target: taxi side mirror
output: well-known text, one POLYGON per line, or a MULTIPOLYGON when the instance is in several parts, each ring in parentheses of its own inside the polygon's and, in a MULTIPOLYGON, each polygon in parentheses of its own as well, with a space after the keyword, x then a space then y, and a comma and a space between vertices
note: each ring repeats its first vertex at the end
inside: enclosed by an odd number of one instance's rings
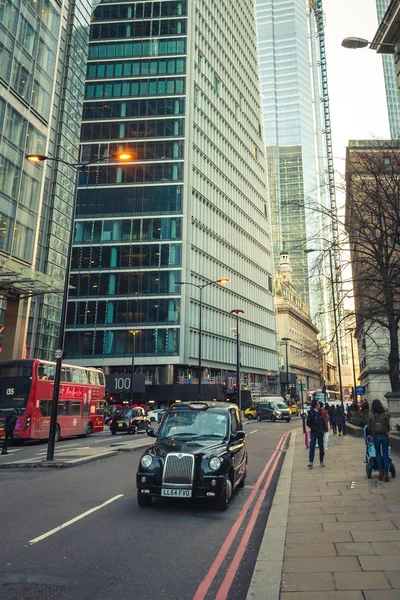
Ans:
POLYGON ((234 441, 239 441, 244 439, 246 434, 245 433, 244 431, 240 430, 238 430, 234 436, 234 441))
POLYGON ((155 429, 147 429, 147 435, 150 437, 156 438, 157 436, 157 430, 155 429))

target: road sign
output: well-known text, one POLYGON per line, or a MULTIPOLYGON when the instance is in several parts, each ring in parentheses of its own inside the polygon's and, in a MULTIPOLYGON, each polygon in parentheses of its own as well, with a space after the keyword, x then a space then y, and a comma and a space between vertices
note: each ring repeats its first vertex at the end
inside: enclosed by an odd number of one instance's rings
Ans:
POLYGON ((63 351, 61 349, 57 349, 55 352, 55 359, 57 360, 61 359, 63 355, 63 351))
POLYGON ((366 393, 366 387, 364 386, 356 386, 356 395, 365 395, 366 393))

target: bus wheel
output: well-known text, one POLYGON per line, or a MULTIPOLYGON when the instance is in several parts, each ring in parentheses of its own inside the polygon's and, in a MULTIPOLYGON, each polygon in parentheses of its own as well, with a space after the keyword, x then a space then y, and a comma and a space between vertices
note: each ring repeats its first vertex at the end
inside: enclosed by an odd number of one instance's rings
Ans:
POLYGON ((57 423, 56 427, 55 436, 55 441, 56 443, 59 442, 60 438, 60 427, 57 423))
POLYGON ((92 423, 88 423, 86 430, 86 436, 91 436, 93 433, 93 427, 92 423))

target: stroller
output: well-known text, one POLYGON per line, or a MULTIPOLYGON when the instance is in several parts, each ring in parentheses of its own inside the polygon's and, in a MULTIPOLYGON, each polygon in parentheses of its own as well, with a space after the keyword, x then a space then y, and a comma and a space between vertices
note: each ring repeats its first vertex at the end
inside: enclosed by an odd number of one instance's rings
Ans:
MULTIPOLYGON (((372 437, 368 436, 368 426, 366 425, 363 430, 364 432, 364 437, 366 448, 366 454, 365 458, 366 466, 366 474, 368 479, 370 479, 373 471, 379 471, 376 458, 376 452, 374 443, 372 437)), ((393 478, 396 476, 396 470, 391 458, 391 449, 389 445, 389 470, 393 478)))

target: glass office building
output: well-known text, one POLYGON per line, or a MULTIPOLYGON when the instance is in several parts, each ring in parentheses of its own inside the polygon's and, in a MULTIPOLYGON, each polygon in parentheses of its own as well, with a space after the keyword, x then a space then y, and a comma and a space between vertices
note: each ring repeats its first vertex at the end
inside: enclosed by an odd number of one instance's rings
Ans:
MULTIPOLYGON (((400 92, 398 87, 398 83, 396 71, 396 65, 392 54, 382 54, 382 61, 383 65, 387 104, 391 137, 393 139, 400 140, 400 92)), ((381 23, 390 4, 391 4, 391 0, 376 0, 377 6, 378 22, 381 23)))
POLYGON ((79 127, 82 108, 85 69, 90 19, 90 3, 80 0, 74 2, 51 0, 3 0, 0 4, 0 307, 0 321, 2 358, 20 358, 26 356, 52 357, 59 331, 61 296, 64 277, 75 179, 73 170, 57 161, 77 162, 79 147, 79 127), (38 154, 50 156, 54 160, 34 165, 25 159, 25 154, 38 154))
POLYGON ((311 3, 301 0, 256 0, 256 13, 263 119, 271 195, 274 250, 276 263, 283 245, 290 252, 293 275, 293 284, 310 310, 313 319, 324 339, 329 338, 330 324, 325 312, 329 297, 325 276, 326 264, 318 265, 324 245, 331 239, 329 220, 326 215, 326 210, 329 206, 329 193, 325 180, 327 164, 326 151, 323 134, 321 77, 318 54, 317 25, 311 3), (320 251, 306 254, 305 249, 320 251))
POLYGON ((242 367, 256 378, 278 370, 272 281, 273 263, 260 111, 254 5, 252 0, 239 3, 213 0, 164 0, 155 2, 101 2, 94 11, 91 28, 81 139, 81 161, 96 161, 81 172, 69 302, 66 346, 68 355, 78 362, 104 367, 111 374, 129 368, 134 350, 136 363, 153 383, 188 383, 197 377, 200 307, 198 286, 208 284, 202 295, 203 381, 217 381, 224 371, 235 369, 235 320, 229 311, 239 308, 245 311, 241 321, 242 367), (130 151, 134 158, 129 164, 101 163, 97 160, 122 150, 130 151), (230 280, 225 287, 214 282, 222 277, 230 280))

